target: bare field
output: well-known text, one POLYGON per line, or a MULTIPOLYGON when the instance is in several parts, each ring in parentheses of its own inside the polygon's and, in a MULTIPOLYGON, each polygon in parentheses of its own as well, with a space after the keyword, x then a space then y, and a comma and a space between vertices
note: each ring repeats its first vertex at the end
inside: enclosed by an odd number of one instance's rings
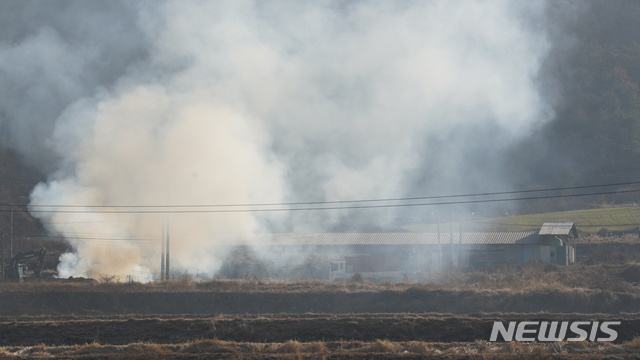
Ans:
POLYGON ((575 265, 567 268, 540 263, 524 266, 506 266, 469 272, 452 272, 441 276, 439 283, 391 283, 303 281, 292 282, 272 281, 217 280, 197 282, 186 279, 145 284, 136 283, 82 282, 60 280, 25 283, 0 283, 0 316, 43 315, 190 314, 237 314, 320 313, 346 314, 353 313, 424 313, 428 312, 462 314, 506 312, 519 313, 640 313, 640 265, 636 263, 621 265, 575 265))
POLYGON ((71 292, 61 291, 0 293, 1 316, 50 314, 54 315, 75 314, 85 315, 124 314, 249 314, 292 313, 332 313, 336 314, 405 312, 410 313, 438 312, 442 313, 465 314, 480 312, 514 312, 523 313, 540 312, 563 313, 634 313, 640 311, 640 294, 592 289, 543 289, 527 291, 473 289, 463 290, 430 290, 417 287, 404 290, 364 291, 356 292, 256 293, 201 291, 143 292, 129 291, 125 292, 79 291, 71 292))
POLYGON ((278 343, 294 340, 303 342, 328 341, 374 341, 379 338, 394 341, 455 342, 472 342, 479 339, 488 340, 494 321, 506 321, 529 320, 533 321, 574 320, 623 321, 618 330, 618 343, 634 340, 636 334, 640 334, 640 316, 626 314, 622 316, 574 314, 570 315, 539 314, 501 314, 470 316, 462 316, 431 314, 371 314, 291 316, 287 314, 252 316, 227 316, 180 318, 165 318, 161 315, 148 318, 131 318, 127 319, 111 318, 75 320, 5 321, 1 323, 0 346, 75 345, 94 343, 116 345, 125 345, 133 342, 166 344, 211 339, 244 342, 278 343))
POLYGON ((520 267, 512 266, 443 275, 440 282, 427 284, 350 282, 332 283, 320 281, 254 281, 220 280, 195 282, 186 277, 175 281, 157 282, 147 284, 56 280, 0 284, 0 358, 139 359, 178 358, 288 359, 316 357, 327 359, 342 358, 481 358, 488 359, 511 358, 624 359, 640 357, 640 266, 634 262, 625 264, 577 265, 565 268, 538 263, 520 267), (572 319, 621 321, 616 342, 488 343, 493 321, 542 320, 568 321, 572 319))
POLYGON ((248 316, 180 317, 127 318, 122 317, 93 319, 89 318, 63 320, 44 317, 0 322, 0 355, 5 358, 63 358, 144 359, 167 358, 197 359, 210 357, 244 359, 280 358, 285 359, 316 357, 325 358, 421 358, 427 356, 434 358, 499 358, 513 356, 521 358, 552 358, 558 356, 569 359, 593 358, 596 353, 602 358, 614 359, 634 358, 640 351, 640 341, 630 335, 640 332, 640 315, 609 316, 605 315, 495 314, 472 316, 457 316, 430 314, 371 314, 341 315, 312 314, 293 316, 278 315, 248 316), (618 331, 621 335, 616 343, 574 342, 540 343, 494 343, 487 341, 494 320, 523 320, 535 320, 590 320, 623 320, 618 331))

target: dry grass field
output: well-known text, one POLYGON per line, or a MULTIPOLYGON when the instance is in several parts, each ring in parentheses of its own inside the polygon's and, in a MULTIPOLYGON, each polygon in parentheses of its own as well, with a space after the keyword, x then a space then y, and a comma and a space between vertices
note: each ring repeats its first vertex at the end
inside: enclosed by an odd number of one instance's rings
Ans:
POLYGON ((309 314, 305 315, 277 315, 245 316, 241 315, 176 317, 159 315, 151 318, 122 316, 70 317, 43 316, 0 322, 3 343, 0 347, 1 358, 24 359, 30 358, 109 359, 155 359, 162 358, 195 359, 212 358, 249 359, 354 358, 417 359, 426 357, 440 359, 462 358, 477 359, 495 359, 515 357, 529 359, 549 358, 582 359, 598 358, 615 359, 634 359, 640 352, 640 340, 626 336, 640 332, 640 316, 627 314, 615 316, 608 315, 506 314, 487 314, 472 316, 464 316, 429 314, 385 314, 331 315, 309 314), (623 320, 623 324, 618 330, 623 339, 614 343, 604 342, 572 342, 568 341, 549 343, 487 342, 492 322, 499 320, 511 320, 562 319, 566 320, 611 319, 623 320))
POLYGON ((301 342, 294 340, 278 343, 222 341, 213 339, 174 344, 132 343, 125 345, 107 345, 93 343, 82 345, 60 346, 4 347, 0 349, 0 356, 9 359, 50 359, 54 358, 75 359, 232 359, 402 359, 586 359, 637 359, 640 348, 639 341, 632 341, 621 344, 577 342, 539 343, 497 343, 480 340, 469 342, 431 342, 415 341, 397 342, 386 340, 364 341, 329 341, 301 342))
POLYGON ((249 359, 356 358, 411 359, 434 358, 501 359, 505 358, 628 359, 640 357, 640 263, 630 261, 620 265, 610 262, 559 267, 541 263, 447 273, 436 283, 394 283, 299 281, 214 280, 197 283, 186 276, 178 280, 148 283, 116 283, 108 279, 88 281, 51 280, 0 284, 0 358, 14 359, 49 358, 84 359, 199 359, 210 358, 249 359), (575 320, 621 320, 616 342, 488 342, 493 321, 542 320, 575 320))
POLYGON ((0 316, 33 315, 53 315, 174 314, 247 314, 292 313, 394 313, 401 312, 416 313, 433 312, 459 314, 504 312, 527 313, 543 312, 558 313, 634 313, 640 311, 640 264, 614 265, 576 265, 566 268, 543 264, 531 264, 526 266, 506 266, 495 269, 485 269, 472 272, 453 272, 442 276, 440 283, 381 283, 355 282, 333 283, 322 281, 302 281, 298 282, 221 280, 203 282, 181 281, 156 282, 147 284, 131 283, 69 282, 62 280, 54 282, 0 283, 0 316))
POLYGON ((166 317, 161 315, 151 318, 103 317, 79 319, 44 317, 39 319, 4 321, 0 323, 4 345, 0 346, 0 358, 12 359, 53 358, 80 359, 191 359, 217 358, 240 359, 291 359, 314 358, 328 359, 351 358, 418 359, 426 358, 443 359, 461 358, 472 359, 501 359, 506 358, 543 359, 547 358, 580 359, 633 359, 640 355, 640 342, 635 336, 629 339, 629 334, 637 334, 640 329, 640 316, 626 314, 613 317, 602 315, 500 314, 476 316, 395 314, 318 315, 301 316, 228 316, 166 317), (626 340, 611 342, 566 341, 549 343, 489 342, 488 338, 493 320, 554 319, 616 319, 624 321, 618 331, 626 340))

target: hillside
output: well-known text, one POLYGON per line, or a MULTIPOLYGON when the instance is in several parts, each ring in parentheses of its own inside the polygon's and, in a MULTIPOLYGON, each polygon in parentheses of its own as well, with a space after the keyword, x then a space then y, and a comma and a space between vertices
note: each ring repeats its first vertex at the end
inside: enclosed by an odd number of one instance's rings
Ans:
MULTIPOLYGON (((607 234, 611 231, 634 231, 640 226, 640 206, 625 206, 623 207, 611 207, 607 208, 552 212, 533 214, 516 215, 482 219, 468 219, 464 221, 453 221, 453 232, 493 231, 537 231, 544 222, 574 222, 580 232, 607 234)), ((438 224, 428 223, 407 225, 402 229, 413 232, 429 232, 438 231, 438 224)), ((451 223, 443 220, 440 225, 440 231, 445 232, 451 231, 451 223)))
MULTIPOLYGON (((44 234, 44 230, 39 222, 29 214, 26 207, 31 189, 39 182, 43 180, 42 174, 24 165, 20 158, 10 151, 4 148, 0 142, 0 233, 5 237, 5 254, 8 255, 10 246, 9 242, 10 234, 13 233, 13 253, 24 251, 43 246, 43 242, 37 237, 44 234)), ((50 247, 55 248, 60 247, 59 243, 50 243, 50 247)))

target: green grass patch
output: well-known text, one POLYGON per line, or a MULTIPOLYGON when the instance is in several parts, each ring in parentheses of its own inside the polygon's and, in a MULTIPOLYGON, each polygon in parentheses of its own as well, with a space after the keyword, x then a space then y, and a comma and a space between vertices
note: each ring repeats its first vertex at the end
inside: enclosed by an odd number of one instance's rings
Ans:
MULTIPOLYGON (((441 222, 439 226, 441 232, 451 232, 453 227, 453 232, 498 231, 532 231, 539 230, 542 224, 546 222, 574 222, 579 231, 596 232, 604 228, 611 230, 626 230, 640 227, 640 207, 617 207, 611 208, 593 209, 520 215, 492 218, 470 220, 458 222, 441 222)), ((438 231, 438 224, 434 223, 405 225, 402 229, 413 232, 433 232, 438 231)))

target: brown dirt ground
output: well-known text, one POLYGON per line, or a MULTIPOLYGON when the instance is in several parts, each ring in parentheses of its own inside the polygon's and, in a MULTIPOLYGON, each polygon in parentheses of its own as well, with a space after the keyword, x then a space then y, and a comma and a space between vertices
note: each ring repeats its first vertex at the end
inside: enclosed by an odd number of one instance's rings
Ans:
MULTIPOLYGON (((476 340, 488 340, 494 321, 509 321, 525 319, 529 321, 544 320, 569 320, 567 315, 530 314, 511 314, 480 316, 455 316, 400 314, 360 314, 356 315, 274 316, 248 316, 242 317, 226 316, 191 318, 132 318, 126 319, 114 318, 66 320, 55 319, 6 321, 0 322, 0 346, 71 345, 79 345, 91 343, 123 345, 135 342, 165 344, 181 343, 205 339, 212 339, 241 342, 275 343, 293 340, 304 342, 325 341, 374 341, 379 338, 396 342, 407 341, 440 342, 472 342, 476 340)), ((616 328, 619 334, 617 343, 629 341, 640 335, 640 316, 613 317, 604 315, 573 315, 572 319, 591 320, 619 320, 622 324, 616 328)))
POLYGON ((23 291, 0 291, 0 316, 37 315, 59 315, 168 314, 234 314, 323 313, 345 314, 352 313, 417 313, 432 312, 462 314, 485 312, 504 312, 527 313, 539 312, 562 313, 640 313, 640 294, 634 293, 592 289, 543 289, 528 291, 465 289, 459 290, 408 288, 404 290, 341 292, 322 291, 318 292, 283 292, 277 293, 253 292, 186 291, 182 290, 164 291, 101 291, 77 289, 73 291, 58 289, 23 291))

